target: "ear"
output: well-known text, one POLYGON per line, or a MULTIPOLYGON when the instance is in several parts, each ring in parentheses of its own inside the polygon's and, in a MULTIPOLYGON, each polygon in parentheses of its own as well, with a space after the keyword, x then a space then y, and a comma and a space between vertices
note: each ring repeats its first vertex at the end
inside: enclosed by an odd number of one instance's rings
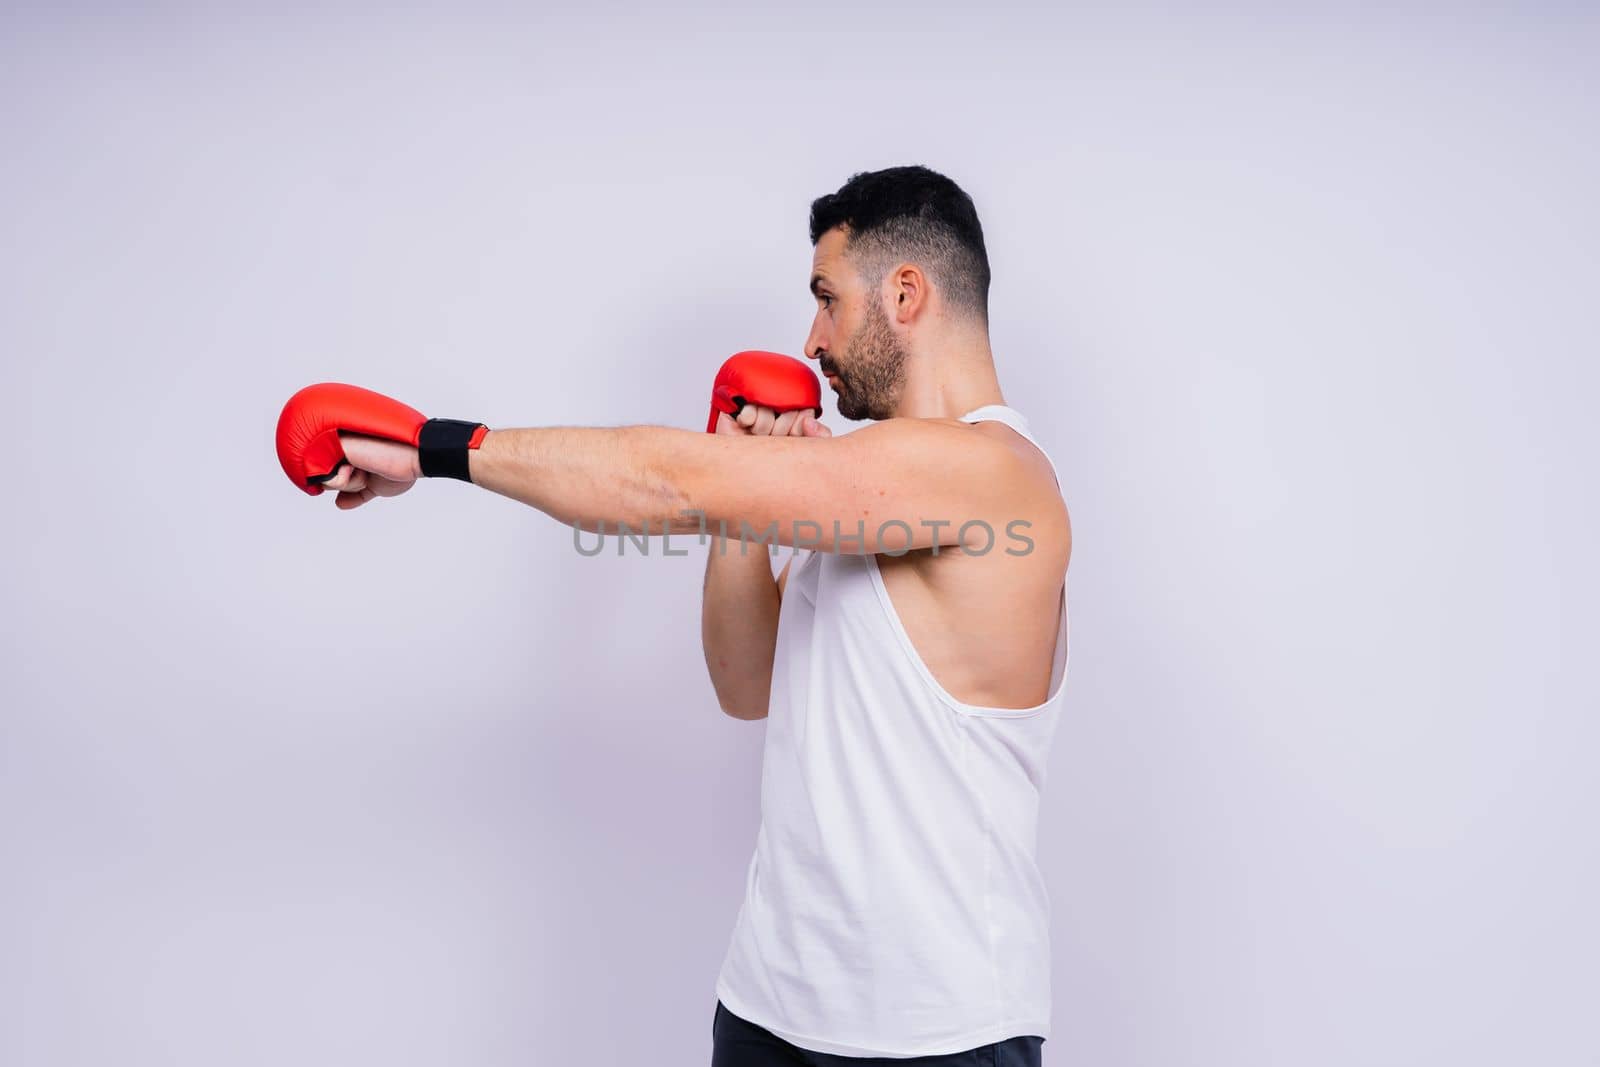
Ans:
POLYGON ((923 311, 929 302, 930 291, 927 279, 919 267, 910 263, 901 263, 888 274, 886 281, 894 321, 903 324, 911 324, 923 311))

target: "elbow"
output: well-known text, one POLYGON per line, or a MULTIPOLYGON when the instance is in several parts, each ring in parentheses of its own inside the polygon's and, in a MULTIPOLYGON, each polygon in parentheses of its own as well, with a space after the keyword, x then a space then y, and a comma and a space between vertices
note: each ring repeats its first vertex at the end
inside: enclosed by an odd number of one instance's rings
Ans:
MULTIPOLYGON (((661 517, 672 533, 704 532, 705 514, 698 509, 697 496, 693 489, 692 467, 657 454, 651 450, 656 439, 652 435, 662 432, 662 428, 651 426, 621 427, 620 432, 634 441, 640 457, 636 465, 637 479, 628 487, 635 512, 650 517, 661 517)), ((677 435, 685 431, 667 430, 669 434, 677 435)))
POLYGON ((743 721, 755 721, 766 718, 768 714, 768 708, 763 705, 758 707, 752 704, 725 699, 719 699, 719 705, 723 713, 729 717, 743 721))

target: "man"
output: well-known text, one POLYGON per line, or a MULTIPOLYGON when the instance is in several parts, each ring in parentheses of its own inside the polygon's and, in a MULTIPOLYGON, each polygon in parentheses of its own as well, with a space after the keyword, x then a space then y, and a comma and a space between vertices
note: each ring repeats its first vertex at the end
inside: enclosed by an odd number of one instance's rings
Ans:
MULTIPOLYGON (((774 580, 766 548, 716 542, 707 563, 703 612, 704 653, 722 710, 738 719, 766 719, 761 825, 732 939, 716 983, 713 1067, 783 1064, 1038 1064, 1050 1024, 1049 904, 1034 854, 1039 793, 1062 698, 1067 639, 1065 583, 1071 528, 1052 464, 999 387, 988 337, 989 262, 974 203, 952 180, 920 166, 861 173, 811 206, 815 316, 805 347, 835 390, 841 415, 873 424, 836 438, 809 413, 747 406, 719 417, 714 436, 657 426, 493 430, 460 437, 456 475, 586 529, 762 530, 783 546, 808 546, 774 580)), ((403 491, 423 472, 416 447, 350 435, 341 441, 348 464, 325 482, 344 508, 403 491)))

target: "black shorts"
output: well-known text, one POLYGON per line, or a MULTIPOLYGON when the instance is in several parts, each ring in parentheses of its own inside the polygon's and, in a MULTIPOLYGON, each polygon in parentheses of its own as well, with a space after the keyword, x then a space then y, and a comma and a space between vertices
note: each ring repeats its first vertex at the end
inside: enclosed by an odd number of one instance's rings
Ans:
POLYGON ((954 1053, 906 1058, 880 1057, 856 1057, 815 1052, 794 1046, 766 1030, 733 1014, 718 1000, 714 1017, 712 1067, 1040 1067, 1043 1038, 1036 1036, 1018 1036, 996 1043, 954 1053))

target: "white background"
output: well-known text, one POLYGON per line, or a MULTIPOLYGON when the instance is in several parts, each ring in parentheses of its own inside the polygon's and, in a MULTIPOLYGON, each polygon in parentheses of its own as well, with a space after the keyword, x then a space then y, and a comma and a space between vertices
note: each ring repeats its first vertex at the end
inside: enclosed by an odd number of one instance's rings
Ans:
POLYGON ((1574 4, 1365 14, 1345 6, 1048 12, 995 5, 802 5, 764 16, 729 6, 264 14, 7 8, 0 16, 0 377, 7 449, 0 598, 0 1062, 20 1067, 90 1064, 705 1064, 714 990, 753 845, 762 730, 718 713, 697 644, 701 556, 580 558, 565 526, 454 482, 345 515, 289 486, 271 449, 280 404, 312 380, 354 380, 436 414, 503 425, 660 423, 700 429, 715 366, 743 347, 798 351, 809 323, 807 205, 857 171, 918 161, 951 175, 976 198, 993 259, 993 342, 1003 386, 1059 463, 1075 522, 1071 693, 1051 767, 1040 845, 1054 904, 1054 1065, 1582 1064, 1600 1060, 1594 686, 1598 23, 1574 4))

